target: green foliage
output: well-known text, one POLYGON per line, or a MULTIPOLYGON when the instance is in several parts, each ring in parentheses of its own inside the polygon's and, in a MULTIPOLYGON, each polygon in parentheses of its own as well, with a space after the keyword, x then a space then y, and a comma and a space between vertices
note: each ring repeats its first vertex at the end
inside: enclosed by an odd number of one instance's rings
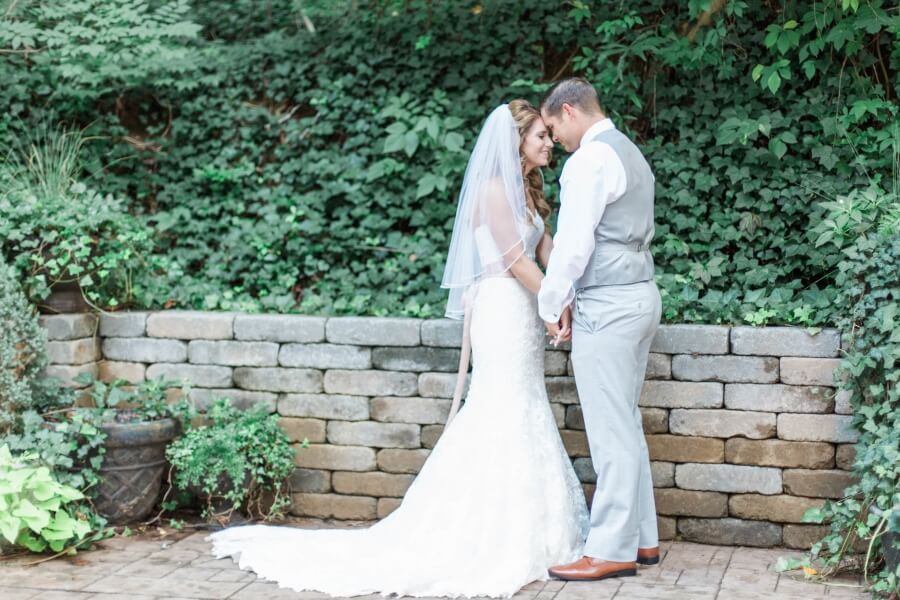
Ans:
MULTIPOLYGON (((869 546, 862 564, 867 573, 874 573, 873 590, 885 594, 900 588, 900 572, 890 572, 881 561, 885 530, 900 533, 900 378, 900 329, 895 321, 900 309, 900 198, 895 178, 895 189, 888 191, 875 185, 822 204, 826 216, 814 230, 820 245, 830 245, 842 252, 836 278, 840 291, 838 302, 845 311, 839 325, 849 336, 849 346, 841 365, 844 387, 850 392, 854 427, 860 432, 854 469, 861 481, 845 490, 844 499, 827 502, 824 508, 807 511, 806 520, 817 523, 830 522, 830 534, 812 548, 811 559, 820 558, 824 567, 819 570, 826 576, 857 562, 847 555, 859 539, 869 546)), ((900 150, 900 138, 895 149, 900 150)))
POLYGON ((83 547, 100 536, 96 533, 99 525, 90 516, 78 510, 78 501, 84 498, 79 490, 56 482, 48 468, 29 455, 13 457, 8 447, 4 445, 0 447, 0 536, 11 544, 36 552, 52 551, 56 553, 73 552, 76 548, 83 547))
POLYGON ((48 296, 53 286, 65 282, 77 282, 89 302, 104 307, 115 307, 122 301, 129 302, 132 295, 132 276, 135 270, 143 268, 146 257, 152 249, 152 232, 129 214, 123 201, 91 190, 78 180, 82 168, 80 156, 84 148, 81 133, 43 126, 39 127, 10 150, 0 165, 0 254, 9 258, 30 300, 39 302, 48 296))
POLYGON ((284 489, 285 483, 294 468, 295 449, 279 426, 277 415, 269 415, 262 404, 245 411, 234 408, 228 399, 217 399, 207 413, 209 424, 188 430, 167 448, 166 454, 175 471, 173 485, 182 491, 196 490, 206 503, 204 514, 209 518, 226 515, 243 506, 253 515, 266 519, 282 516, 290 500, 284 489))
POLYGON ((52 382, 45 381, 42 374, 48 363, 46 352, 46 332, 39 324, 37 314, 19 287, 14 269, 4 263, 0 255, 0 344, 0 435, 16 428, 22 412, 46 404, 51 394, 52 382))
POLYGON ((188 398, 190 391, 190 383, 164 379, 146 380, 133 384, 123 379, 117 379, 107 382, 97 380, 91 373, 83 373, 76 376, 75 381, 88 387, 88 397, 92 405, 92 410, 99 415, 100 421, 109 421, 114 419, 118 422, 139 421, 149 421, 175 417, 184 426, 196 414, 188 398), (177 390, 177 399, 170 401, 168 395, 177 390))

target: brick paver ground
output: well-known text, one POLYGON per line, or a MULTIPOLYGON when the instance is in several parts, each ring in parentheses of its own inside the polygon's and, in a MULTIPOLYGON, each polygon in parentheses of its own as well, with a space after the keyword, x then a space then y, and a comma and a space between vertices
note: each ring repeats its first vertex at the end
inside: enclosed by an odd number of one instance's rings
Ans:
MULTIPOLYGON (((118 537, 102 542, 97 549, 69 558, 52 560, 33 566, 24 566, 35 557, 0 561, 0 600, 145 600, 218 599, 241 600, 310 600, 330 597, 314 592, 299 593, 278 588, 276 584, 258 580, 252 573, 239 570, 230 559, 216 560, 209 555, 210 547, 204 539, 206 531, 163 537, 118 537)), ((778 574, 772 569, 776 559, 791 552, 783 550, 724 547, 676 542, 663 544, 664 557, 659 566, 641 568, 637 577, 593 583, 536 582, 525 587, 514 598, 518 600, 740 600, 761 599, 800 600, 823 598, 869 598, 856 578, 843 579, 828 585, 803 581, 797 574, 778 574)), ((382 599, 378 595, 357 598, 382 599)))

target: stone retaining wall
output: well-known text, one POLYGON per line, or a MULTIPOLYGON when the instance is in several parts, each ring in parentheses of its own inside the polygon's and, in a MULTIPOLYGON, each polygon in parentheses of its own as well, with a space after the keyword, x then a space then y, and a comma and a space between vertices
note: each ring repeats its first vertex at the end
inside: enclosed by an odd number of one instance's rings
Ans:
MULTIPOLYGON (((308 438, 310 447, 297 452, 297 469, 292 477, 294 514, 337 519, 378 519, 392 512, 440 437, 454 388, 461 335, 460 322, 388 318, 339 318, 176 311, 157 312, 43 317, 49 336, 50 373, 68 380, 82 370, 132 381, 159 377, 191 379, 193 399, 202 410, 216 397, 227 396, 243 407, 260 402, 280 415, 283 428, 296 443, 308 438)), ((833 373, 839 362, 841 339, 838 331, 826 330, 813 337, 798 328, 760 328, 699 325, 662 325, 653 345, 640 404, 651 458, 661 536, 709 543, 806 548, 822 534, 822 527, 799 524, 804 510, 839 496, 851 480, 854 434, 845 395, 835 393, 833 373)), ((551 406, 570 457, 590 499, 595 482, 567 349, 547 347, 545 373, 551 406)))

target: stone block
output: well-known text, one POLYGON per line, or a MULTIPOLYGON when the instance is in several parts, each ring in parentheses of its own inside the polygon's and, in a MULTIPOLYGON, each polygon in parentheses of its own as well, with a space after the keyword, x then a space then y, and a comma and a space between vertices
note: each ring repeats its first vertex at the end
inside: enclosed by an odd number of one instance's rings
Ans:
POLYGON ((675 479, 676 485, 683 489, 714 491, 730 493, 755 493, 767 495, 773 495, 782 493, 782 471, 776 468, 742 466, 726 464, 705 464, 687 463, 676 466, 675 479))
POLYGON ((706 325, 676 324, 674 325, 661 325, 658 330, 651 345, 651 352, 670 354, 727 354, 729 350, 729 330, 728 326, 706 325))
POLYGON ((834 464, 834 449, 831 444, 811 442, 795 442, 779 440, 750 440, 739 438, 726 440, 725 448, 726 462, 738 464, 787 468, 803 467, 813 469, 823 469, 832 468, 834 464))
POLYGON ((327 438, 330 444, 357 446, 367 446, 379 448, 421 448, 420 428, 418 425, 394 423, 381 423, 369 421, 356 422, 342 421, 330 421, 327 428, 327 438))
POLYGON ((234 369, 233 376, 235 383, 239 388, 260 391, 307 393, 322 393, 322 375, 320 371, 309 369, 238 367, 234 369))
POLYGON ((331 518, 345 520, 373 520, 377 517, 376 504, 376 498, 357 496, 351 496, 336 494, 326 494, 294 493, 292 497, 292 506, 291 511, 294 515, 325 519, 331 518))
POLYGON ((590 452, 587 437, 583 431, 560 430, 560 433, 563 443, 569 456, 573 458, 580 457, 590 457, 590 452))
POLYGON ((672 374, 671 365, 671 355, 656 353, 650 353, 644 378, 648 380, 671 379, 672 374))
POLYGON ((723 384, 714 382, 653 381, 644 381, 638 405, 645 407, 676 408, 717 408, 723 405, 723 384))
POLYGON ((418 346, 420 342, 420 334, 421 320, 404 318, 362 317, 338 317, 328 319, 326 326, 326 338, 328 342, 339 344, 347 344, 369 346, 418 346))
POLYGON ((805 525, 785 524, 783 530, 783 545, 788 548, 807 550, 829 533, 830 527, 823 525, 805 525))
POLYGON ((716 381, 728 383, 773 383, 778 381, 779 375, 779 362, 777 358, 769 357, 743 356, 710 356, 676 355, 672 361, 672 372, 674 379, 693 381, 716 381))
POLYGON ((59 379, 64 387, 79 389, 86 387, 82 384, 74 382, 74 379, 83 373, 88 373, 97 378, 99 371, 97 362, 78 365, 48 365, 44 372, 47 377, 59 379))
POLYGON ((696 409, 674 409, 670 411, 669 424, 669 430, 673 433, 692 436, 704 436, 724 438, 730 438, 738 436, 754 439, 762 439, 774 437, 776 432, 776 416, 772 413, 744 411, 696 409))
POLYGON ((312 469, 295 468, 288 481, 290 491, 297 493, 327 493, 332 491, 331 482, 331 473, 328 471, 312 469))
POLYGON ((550 401, 563 404, 578 404, 578 396, 574 377, 546 377, 545 381, 547 393, 550 401))
POLYGON ((97 316, 92 313, 82 313, 78 314, 41 315, 38 323, 47 331, 47 340, 54 341, 71 340, 94 337, 97 327, 97 316))
POLYGON ((389 515, 401 505, 401 498, 379 498, 377 502, 377 513, 378 519, 383 519, 389 515))
POLYGON ((834 329, 825 329, 814 335, 809 334, 806 330, 798 327, 753 327, 739 326, 731 329, 731 352, 738 355, 816 357, 837 357, 840 349, 840 333, 834 329))
POLYGON ((233 323, 236 316, 232 313, 226 313, 202 311, 171 310, 150 313, 146 321, 146 329, 148 337, 183 339, 227 340, 233 338, 233 323))
POLYGON ((576 458, 572 461, 573 467, 578 478, 583 483, 596 483, 596 472, 593 467, 592 460, 589 458, 576 458))
POLYGON ((261 404, 265 406, 268 413, 275 412, 277 395, 269 392, 251 391, 239 389, 213 389, 193 388, 190 392, 190 398, 197 410, 204 412, 218 399, 223 398, 230 400, 232 406, 240 410, 246 410, 261 404))
POLYGON ((332 485, 335 492, 359 496, 390 497, 402 498, 414 479, 414 475, 402 474, 394 474, 378 472, 347 472, 339 471, 332 474, 332 485))
POLYGON ((441 399, 414 397, 377 397, 372 399, 370 406, 371 418, 376 421, 393 423, 434 424, 445 424, 449 412, 451 401, 446 399, 441 399))
POLYGON ((105 382, 110 382, 116 379, 121 379, 131 383, 139 383, 145 379, 146 367, 143 363, 108 361, 104 360, 99 363, 99 379, 105 382))
POLYGON ((323 369, 370 369, 372 365, 371 348, 357 346, 329 344, 293 344, 282 344, 278 357, 278 362, 281 366, 323 369))
POLYGON ((421 341, 424 346, 431 346, 457 348, 461 347, 463 335, 463 320, 442 319, 424 320, 421 325, 421 341))
POLYGON ((173 363, 187 361, 187 343, 179 340, 169 339, 158 339, 114 337, 102 340, 102 355, 107 360, 148 363, 165 362, 173 363))
MULTIPOLYGON (((419 395, 423 397, 442 398, 452 398, 457 381, 457 374, 445 373, 423 373, 419 375, 417 385, 419 395)), ((463 393, 463 399, 467 393, 471 377, 467 375, 467 379, 463 393)))
POLYGON ((416 394, 418 390, 418 381, 415 374, 402 372, 392 372, 368 370, 330 370, 325 373, 324 384, 325 391, 330 394, 344 394, 368 396, 411 396, 416 394))
POLYGON ((418 473, 430 454, 430 450, 426 449, 384 449, 377 452, 377 465, 379 470, 390 473, 413 474, 418 473))
POLYGON ((820 470, 786 469, 783 475, 785 493, 796 496, 838 499, 844 497, 844 490, 859 480, 853 473, 841 470, 820 470))
POLYGON ((852 391, 845 389, 840 389, 836 391, 835 398, 835 406, 834 411, 836 414, 847 415, 853 415, 853 409, 851 403, 852 391))
POLYGON ((364 421, 370 418, 368 398, 360 396, 314 394, 286 394, 279 399, 278 406, 278 413, 284 416, 315 418, 319 419, 353 421, 364 421))
POLYGON ((285 343, 314 343, 323 341, 325 337, 325 326, 326 318, 310 316, 261 314, 263 315, 236 315, 233 326, 235 339, 245 341, 263 341, 285 343))
POLYGON ((770 547, 782 545, 782 529, 780 525, 762 521, 748 521, 732 518, 710 519, 682 518, 678 520, 678 532, 683 540, 707 544, 726 545, 733 546, 770 547))
POLYGON ((721 493, 678 489, 673 487, 654 490, 656 510, 659 515, 698 517, 728 517, 728 495, 721 493))
POLYGON ((146 335, 146 321, 149 313, 143 312, 130 312, 108 313, 100 313, 100 322, 99 333, 102 338, 121 337, 131 338, 142 337, 146 335))
POLYGON ((324 443, 326 440, 326 421, 317 419, 283 417, 279 419, 279 425, 292 442, 302 442, 306 440, 310 443, 324 443))
POLYGON ((458 372, 460 357, 460 351, 455 349, 427 347, 384 347, 372 350, 372 363, 375 368, 384 370, 420 372, 427 371, 450 372, 458 372))
POLYGON ((98 338, 91 337, 65 341, 50 341, 46 343, 46 348, 49 364, 77 365, 96 362, 101 358, 100 347, 100 342, 98 338))
POLYGON ((832 388, 817 386, 797 386, 778 384, 726 384, 725 389, 725 406, 730 409, 741 410, 750 410, 771 412, 812 413, 832 413, 834 406, 834 393, 832 388))
POLYGON ((777 522, 778 523, 801 523, 804 513, 811 508, 820 508, 825 502, 820 500, 787 495, 770 496, 751 494, 745 495, 732 495, 727 502, 730 516, 746 519, 777 522))
POLYGON ((839 443, 853 443, 857 441, 859 434, 852 426, 852 416, 847 415, 779 414, 777 422, 778 437, 785 440, 808 441, 817 441, 839 443))
POLYGON ((668 517, 658 516, 657 519, 659 540, 664 541, 673 540, 677 535, 676 519, 668 517))
POLYGON ((545 365, 544 374, 548 376, 563 376, 567 375, 568 353, 554 350, 545 350, 545 365))
POLYGON ((856 457, 855 445, 850 444, 837 445, 835 460, 836 465, 839 469, 846 470, 852 470, 856 457))
POLYGON ((550 407, 557 427, 561 429, 565 427, 566 406, 558 403, 550 403, 550 407))
POLYGON ((299 448, 295 460, 296 466, 313 469, 352 471, 373 471, 376 467, 376 453, 372 448, 364 447, 341 446, 312 444, 305 448, 299 448))
POLYGON ((197 364, 209 364, 233 366, 274 366, 278 364, 279 345, 269 342, 221 341, 193 340, 189 343, 188 350, 189 362, 197 364))
POLYGON ((421 436, 422 446, 427 449, 433 449, 435 446, 443 431, 443 425, 427 425, 422 427, 421 436))
POLYGON ((181 363, 155 363, 146 368, 146 380, 156 380, 160 379, 189 382, 193 386, 207 388, 230 388, 232 384, 232 368, 214 365, 196 365, 181 363))
POLYGON ((725 451, 725 441, 720 439, 701 437, 689 437, 674 435, 647 435, 646 440, 651 460, 657 460, 681 463, 685 462, 700 463, 724 463, 725 451))
POLYGON ((796 385, 808 385, 835 386, 835 370, 840 366, 841 358, 807 358, 785 357, 780 360, 781 382, 796 385))
POLYGON ((651 461, 650 464, 651 477, 654 488, 667 488, 675 486, 675 467, 674 463, 655 461, 651 461))
POLYGON ((641 407, 640 410, 642 418, 643 433, 648 434, 664 433, 668 432, 668 427, 669 411, 661 408, 651 408, 641 407))

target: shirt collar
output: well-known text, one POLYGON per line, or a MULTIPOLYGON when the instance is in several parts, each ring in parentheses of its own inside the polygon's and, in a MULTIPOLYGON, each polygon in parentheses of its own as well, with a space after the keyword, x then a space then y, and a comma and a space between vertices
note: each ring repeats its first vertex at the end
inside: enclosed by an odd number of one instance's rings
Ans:
POLYGON ((614 124, 610 118, 606 117, 592 125, 585 133, 581 139, 580 146, 584 146, 588 142, 600 133, 607 130, 616 128, 614 124))

